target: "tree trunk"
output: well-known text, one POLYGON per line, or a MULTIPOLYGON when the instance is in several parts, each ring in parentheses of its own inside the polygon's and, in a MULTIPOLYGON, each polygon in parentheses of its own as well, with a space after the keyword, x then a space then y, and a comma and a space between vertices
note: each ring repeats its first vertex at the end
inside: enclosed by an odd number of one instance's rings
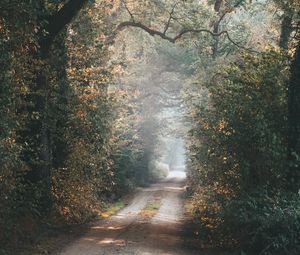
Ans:
POLYGON ((289 168, 288 179, 291 189, 295 191, 298 191, 300 187, 300 125, 300 42, 299 40, 296 52, 295 57, 292 63, 291 70, 291 77, 289 82, 288 95, 288 122, 289 126, 288 135, 288 150, 289 168))
MULTIPOLYGON (((49 114, 49 94, 50 90, 49 85, 48 69, 50 68, 49 53, 54 41, 60 33, 73 19, 89 0, 69 0, 59 11, 50 17, 46 17, 43 15, 39 17, 40 24, 47 24, 40 27, 39 40, 39 50, 35 57, 39 60, 42 60, 44 66, 37 70, 35 87, 32 88, 33 96, 29 100, 30 104, 33 106, 29 115, 34 116, 37 112, 39 117, 29 121, 29 124, 24 134, 26 139, 32 142, 29 148, 24 153, 24 157, 27 158, 30 163, 31 171, 27 174, 26 179, 33 187, 38 186, 41 194, 36 198, 40 213, 47 213, 52 206, 51 183, 51 170, 53 162, 53 145, 53 139, 51 132, 49 114), (44 30, 47 32, 45 36, 44 30)), ((41 1, 40 13, 45 13, 45 8, 41 1)), ((65 66, 60 66, 61 70, 65 68, 65 66)))
POLYGON ((285 11, 284 13, 283 20, 281 26, 281 34, 279 44, 280 47, 286 50, 288 49, 289 42, 290 38, 290 36, 293 30, 292 28, 292 24, 293 18, 292 20, 292 15, 291 11, 285 11))
POLYGON ((39 148, 38 146, 39 151, 38 153, 40 164, 38 164, 39 168, 35 170, 39 172, 38 176, 39 176, 38 180, 40 183, 43 193, 41 197, 41 201, 40 205, 45 212, 49 210, 52 204, 51 193, 51 179, 50 181, 51 173, 51 168, 52 156, 50 132, 49 128, 48 107, 48 82, 47 75, 43 69, 37 78, 37 86, 40 92, 40 93, 37 99, 37 108, 41 115, 40 131, 38 130, 40 136, 38 142, 39 148))
MULTIPOLYGON (((214 36, 213 39, 214 40, 213 45, 213 54, 212 52, 213 59, 216 59, 218 53, 219 47, 219 43, 220 41, 219 36, 214 36)), ((216 22, 218 23, 214 24, 214 28, 213 32, 214 34, 218 34, 219 32, 219 28, 220 22, 216 22)))

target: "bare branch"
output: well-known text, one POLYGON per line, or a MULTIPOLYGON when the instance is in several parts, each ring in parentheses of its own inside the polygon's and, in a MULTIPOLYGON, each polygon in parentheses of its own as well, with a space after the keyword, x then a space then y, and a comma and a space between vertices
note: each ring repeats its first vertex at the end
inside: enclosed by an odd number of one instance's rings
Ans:
POLYGON ((122 30, 127 27, 133 27, 140 28, 145 31, 152 36, 154 36, 156 35, 164 39, 173 43, 175 43, 174 39, 170 37, 165 35, 164 33, 150 28, 143 24, 139 22, 127 21, 121 23, 117 26, 116 31, 118 31, 122 30))
MULTIPOLYGON (((219 32, 218 30, 220 24, 223 20, 228 12, 227 10, 222 14, 217 22, 213 31, 206 29, 191 29, 183 28, 177 35, 173 37, 166 35, 170 25, 172 19, 176 21, 179 19, 173 16, 175 9, 179 2, 176 2, 173 6, 172 10, 169 13, 169 17, 165 26, 163 32, 153 29, 145 25, 140 22, 135 22, 133 15, 128 8, 126 4, 125 0, 122 0, 128 12, 131 17, 131 21, 122 22, 116 27, 116 32, 122 30, 127 27, 134 27, 139 28, 143 30, 152 36, 157 36, 172 43, 176 43, 180 39, 186 34, 193 33, 206 33, 210 34, 214 38, 219 37, 225 35, 230 42, 235 46, 242 49, 252 52, 259 53, 259 52, 241 45, 233 40, 230 35, 228 31, 224 30, 219 32)), ((238 8, 245 0, 239 0, 232 8, 238 8)))
POLYGON ((218 27, 219 27, 221 23, 226 16, 228 12, 224 12, 220 17, 216 24, 214 25, 218 27))
POLYGON ((163 34, 167 34, 166 33, 169 28, 171 20, 173 19, 173 15, 176 7, 179 3, 180 2, 176 2, 173 7, 170 13, 169 14, 169 18, 166 24, 163 34))
POLYGON ((132 21, 134 22, 135 20, 133 14, 128 7, 125 0, 120 1, 122 2, 125 8, 130 16, 132 21))
MULTIPOLYGON (((220 17, 218 21, 216 22, 215 27, 219 28, 220 25, 223 20, 226 16, 226 15, 232 11, 229 10, 225 10, 221 16, 220 17)), ((241 0, 235 4, 232 8, 234 8, 234 9, 239 7, 244 1, 245 0, 241 0)), ((215 33, 219 31, 214 30, 215 33)))
POLYGON ((127 27, 134 27, 139 28, 145 31, 152 36, 156 35, 160 37, 165 40, 170 41, 168 42, 175 43, 180 39, 186 34, 191 33, 207 33, 213 36, 214 37, 225 35, 230 42, 237 47, 245 50, 253 52, 257 52, 256 50, 250 49, 239 44, 234 41, 230 36, 228 31, 222 31, 218 33, 213 32, 208 29, 182 29, 180 33, 177 35, 173 37, 168 36, 162 32, 152 29, 143 24, 139 22, 130 21, 126 21, 121 23, 117 26, 116 31, 118 31, 122 30, 127 27))

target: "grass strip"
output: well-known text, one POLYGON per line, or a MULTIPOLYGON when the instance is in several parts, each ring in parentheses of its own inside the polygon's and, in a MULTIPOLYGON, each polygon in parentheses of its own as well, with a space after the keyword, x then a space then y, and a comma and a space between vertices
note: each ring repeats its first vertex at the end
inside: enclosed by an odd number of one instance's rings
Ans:
POLYGON ((145 207, 141 210, 139 214, 144 217, 146 218, 150 218, 156 215, 159 210, 159 209, 161 205, 161 198, 159 197, 157 197, 147 203, 145 207))

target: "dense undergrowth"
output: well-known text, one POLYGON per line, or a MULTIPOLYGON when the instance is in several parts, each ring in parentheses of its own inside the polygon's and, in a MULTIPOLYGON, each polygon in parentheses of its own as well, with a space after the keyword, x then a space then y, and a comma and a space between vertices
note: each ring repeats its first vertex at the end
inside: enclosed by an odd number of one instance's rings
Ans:
POLYGON ((245 54, 240 56, 231 64, 222 68, 208 84, 204 84, 208 92, 199 105, 195 99, 194 105, 190 105, 190 116, 196 124, 190 132, 190 144, 189 179, 193 193, 193 214, 199 225, 199 232, 202 238, 219 246, 241 247, 245 250, 255 252, 255 254, 298 254, 300 246, 300 203, 299 194, 293 191, 288 178, 287 143, 287 81, 289 74, 288 59, 282 52, 270 50, 258 55, 245 54))
POLYGON ((237 247, 245 254, 299 254, 300 250, 300 173, 299 169, 300 131, 300 79, 299 0, 287 1, 219 1, 181 1, 159 0, 155 1, 79 0, 1 0, 0 5, 0 248, 0 254, 14 254, 25 245, 34 245, 41 233, 53 228, 58 229, 88 222, 106 210, 107 206, 139 185, 144 186, 167 175, 169 168, 181 166, 184 160, 175 160, 176 147, 182 147, 177 141, 190 129, 187 136, 188 180, 190 186, 193 215, 198 224, 200 236, 210 246, 237 247), (169 151, 161 145, 163 139, 170 144, 172 136, 175 144, 169 146, 169 151), (185 108, 188 117, 187 126, 181 122, 185 108), (193 80, 185 92, 183 88, 186 80, 193 80), (275 47, 265 49, 269 43, 275 47))
MULTIPOLYGON (((97 1, 87 4, 82 10, 47 46, 43 45, 47 38, 46 27, 51 21, 46 20, 54 13, 59 13, 61 6, 57 1, 46 1, 43 5, 38 1, 1 1, 0 32, 1 62, 0 115, 0 216, 0 254, 16 254, 18 249, 26 244, 34 244, 38 236, 48 229, 87 222, 95 218, 112 202, 128 193, 141 183, 140 175, 144 175, 143 184, 147 181, 149 150, 145 156, 145 142, 140 131, 140 115, 135 106, 129 103, 128 93, 120 88, 117 92, 109 88, 113 85, 113 75, 114 65, 108 65, 110 42, 105 42, 105 38, 111 35, 111 22, 109 18, 113 11, 110 1, 97 1)), ((155 133, 151 139, 155 144, 155 133)))

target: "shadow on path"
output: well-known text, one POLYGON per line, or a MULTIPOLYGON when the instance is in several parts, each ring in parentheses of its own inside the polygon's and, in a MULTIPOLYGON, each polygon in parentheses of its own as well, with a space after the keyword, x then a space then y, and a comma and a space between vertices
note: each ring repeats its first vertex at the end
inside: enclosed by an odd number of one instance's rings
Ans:
POLYGON ((132 255, 194 255, 198 254, 207 255, 217 255, 222 253, 216 252, 192 249, 185 244, 194 242, 187 242, 185 224, 187 220, 184 215, 183 201, 185 173, 180 171, 173 171, 164 181, 154 184, 147 188, 140 189, 132 202, 118 213, 105 220, 102 220, 93 226, 87 234, 63 250, 59 255, 132 255), (150 201, 159 197, 161 200, 161 205, 156 215, 151 218, 142 217, 140 212, 146 205, 150 201))

